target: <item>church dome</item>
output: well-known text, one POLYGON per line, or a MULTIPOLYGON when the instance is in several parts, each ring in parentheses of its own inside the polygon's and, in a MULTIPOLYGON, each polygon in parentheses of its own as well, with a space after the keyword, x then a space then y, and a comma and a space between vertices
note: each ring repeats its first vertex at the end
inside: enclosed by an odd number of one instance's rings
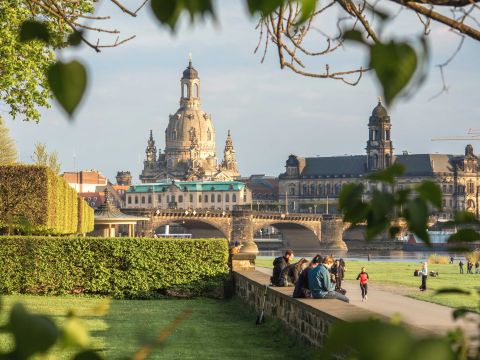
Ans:
POLYGON ((198 79, 198 72, 193 66, 191 61, 189 61, 189 65, 183 72, 183 79, 198 79))
POLYGON ((195 137, 201 149, 208 151, 209 154, 215 154, 215 131, 211 117, 201 110, 199 109, 179 109, 175 114, 171 116, 166 132, 166 145, 168 149, 186 150, 191 146, 193 137, 195 137))
POLYGON ((381 98, 379 97, 377 106, 373 109, 372 114, 369 120, 369 125, 377 125, 379 121, 384 120, 389 121, 389 117, 388 113, 386 109, 383 105, 381 101, 381 98))
POLYGON ((291 154, 286 162, 286 166, 289 167, 296 167, 300 164, 299 163, 297 156, 296 156, 292 154, 292 156, 291 154))

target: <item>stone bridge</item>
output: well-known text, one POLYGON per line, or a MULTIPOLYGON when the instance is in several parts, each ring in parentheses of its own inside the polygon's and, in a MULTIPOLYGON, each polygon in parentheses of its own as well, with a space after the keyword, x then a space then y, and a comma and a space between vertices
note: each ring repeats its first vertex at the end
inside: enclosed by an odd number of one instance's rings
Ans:
POLYGON ((344 227, 341 217, 329 215, 293 213, 282 213, 239 210, 227 211, 215 210, 139 209, 123 209, 122 211, 134 215, 140 215, 151 219, 148 221, 144 221, 139 225, 138 230, 146 235, 152 236, 159 227, 169 224, 176 223, 189 230, 194 237, 207 237, 212 236, 212 230, 216 231, 215 237, 224 237, 230 242, 240 241, 244 246, 241 252, 258 253, 258 248, 254 241, 254 234, 261 229, 268 226, 272 226, 289 235, 290 245, 296 249, 314 249, 319 248, 335 250, 345 250, 346 246, 342 239, 344 227))

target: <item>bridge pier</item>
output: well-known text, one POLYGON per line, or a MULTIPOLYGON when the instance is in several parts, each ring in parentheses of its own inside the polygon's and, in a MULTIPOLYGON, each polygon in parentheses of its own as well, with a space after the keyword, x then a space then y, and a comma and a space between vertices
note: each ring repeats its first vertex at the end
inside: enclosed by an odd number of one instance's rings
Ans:
POLYGON ((233 242, 237 241, 244 245, 241 249, 241 253, 258 254, 258 248, 254 240, 254 228, 253 213, 250 211, 236 210, 232 210, 232 240, 233 242))
POLYGON ((343 240, 344 225, 342 217, 330 217, 324 216, 321 222, 321 241, 322 247, 325 247, 326 249, 339 250, 348 250, 347 246, 343 240))

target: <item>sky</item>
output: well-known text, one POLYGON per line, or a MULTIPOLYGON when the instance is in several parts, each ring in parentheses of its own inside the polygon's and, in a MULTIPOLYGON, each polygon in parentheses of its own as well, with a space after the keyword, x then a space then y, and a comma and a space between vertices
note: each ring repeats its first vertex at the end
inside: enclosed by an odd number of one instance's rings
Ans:
MULTIPOLYGON (((253 53, 258 41, 257 21, 248 17, 242 1, 217 1, 219 24, 208 21, 193 28, 184 21, 178 33, 174 34, 159 25, 147 6, 133 19, 104 0, 98 13, 111 15, 112 19, 100 25, 120 29, 122 37, 136 35, 135 39, 118 47, 104 50, 98 54, 86 46, 58 54, 64 60, 79 58, 88 66, 90 86, 72 122, 54 102, 51 109, 42 109, 42 120, 38 123, 10 119, 4 110, 3 115, 15 139, 21 162, 31 162, 35 142, 45 142, 49 150, 58 152, 63 171, 96 169, 114 181, 118 170, 131 170, 134 182, 139 182, 149 132, 152 128, 157 147, 163 150, 165 145, 164 133, 170 115, 178 110, 181 74, 188 64, 188 54, 192 53, 193 63, 201 78, 201 101, 203 110, 212 115, 217 138, 217 156, 221 158, 227 131, 231 130, 239 168, 243 176, 254 174, 278 175, 283 172, 287 155, 309 156, 352 155, 365 153, 368 119, 380 93, 374 74, 367 74, 356 87, 335 80, 306 78, 279 68, 276 49, 270 48, 263 64, 260 55, 253 53)), ((433 25, 429 40, 432 52, 428 79, 412 98, 399 100, 389 109, 392 125, 392 138, 395 152, 426 153, 432 152, 462 154, 468 141, 431 141, 432 137, 466 135, 469 128, 480 128, 480 111, 478 58, 480 54, 479 44, 466 38, 462 49, 445 70, 448 92, 431 99, 443 87, 437 65, 448 59, 458 45, 459 37, 441 26, 433 25)), ((366 63, 365 52, 356 46, 348 46, 329 57, 320 57, 306 61, 312 70, 322 70, 327 62, 331 69, 346 70, 366 63)), ((423 29, 414 14, 403 10, 384 34, 419 35, 423 29)), ((334 30, 331 20, 336 17, 329 15, 324 23, 328 31, 334 30)), ((480 153, 480 143, 474 142, 474 148, 480 153)), ((389 11, 397 12, 398 8, 391 7, 389 11)), ((125 3, 134 6, 134 0, 125 3)))

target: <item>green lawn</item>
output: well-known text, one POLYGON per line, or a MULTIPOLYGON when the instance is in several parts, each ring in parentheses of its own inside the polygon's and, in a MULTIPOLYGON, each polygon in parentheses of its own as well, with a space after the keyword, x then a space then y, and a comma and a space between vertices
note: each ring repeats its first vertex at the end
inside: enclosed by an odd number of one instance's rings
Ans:
MULTIPOLYGON (((261 326, 255 325, 256 314, 238 300, 220 300, 206 299, 184 300, 173 299, 159 300, 112 300, 96 298, 21 296, 2 296, 6 310, 15 302, 21 302, 32 312, 52 315, 57 323, 62 323, 68 310, 73 309, 91 331, 93 347, 101 351, 107 359, 128 358, 147 341, 154 339, 183 309, 190 308, 193 312, 171 335, 163 347, 155 349, 148 359, 285 359, 294 357, 311 358, 313 348, 299 345, 281 329, 280 324, 271 319, 261 326)), ((0 337, 0 344, 3 348, 8 342, 8 338, 0 337)), ((6 317, 6 311, 2 308, 2 322, 6 317)))
MULTIPOLYGON (((415 269, 421 269, 421 264, 412 262, 382 262, 372 261, 370 262, 366 261, 347 261, 347 271, 345 276, 347 280, 354 280, 359 272, 362 266, 366 266, 372 284, 378 283, 398 285, 401 285, 407 289, 408 296, 418 299, 432 302, 456 308, 465 306, 472 309, 477 308, 480 300, 475 291, 480 285, 480 274, 459 274, 458 261, 454 264, 436 265, 432 264, 428 266, 429 271, 439 271, 439 277, 433 278, 429 276, 427 286, 429 290, 425 292, 417 291, 422 278, 412 276, 415 269), (469 290, 473 293, 471 296, 451 295, 434 295, 435 289, 457 287, 469 290)), ((256 266, 272 267, 272 263, 273 259, 262 258, 256 260, 256 266)))

